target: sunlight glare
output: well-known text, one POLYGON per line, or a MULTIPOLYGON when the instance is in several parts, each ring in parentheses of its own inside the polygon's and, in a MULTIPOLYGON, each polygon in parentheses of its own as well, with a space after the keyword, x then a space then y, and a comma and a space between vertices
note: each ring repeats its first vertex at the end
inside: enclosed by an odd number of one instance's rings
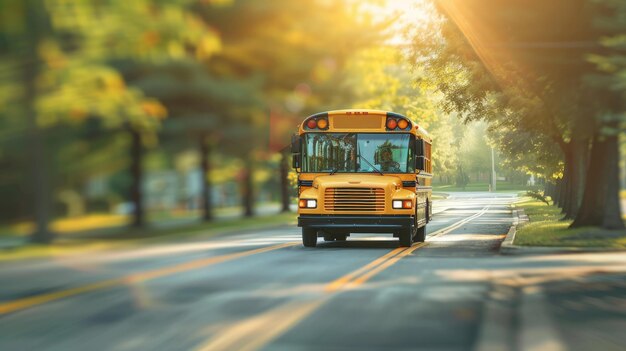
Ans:
POLYGON ((430 23, 435 15, 435 12, 432 3, 428 0, 386 0, 382 6, 381 10, 384 15, 393 18, 395 22, 392 28, 394 33, 389 43, 393 45, 407 45, 407 39, 404 33, 409 28, 425 27, 430 23))

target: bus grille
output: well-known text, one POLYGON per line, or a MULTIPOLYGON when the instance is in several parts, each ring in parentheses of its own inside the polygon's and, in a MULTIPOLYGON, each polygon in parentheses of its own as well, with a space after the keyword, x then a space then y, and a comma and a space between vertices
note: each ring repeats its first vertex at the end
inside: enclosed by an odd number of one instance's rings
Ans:
POLYGON ((350 211, 367 212, 384 211, 385 207, 385 194, 384 189, 380 188, 328 188, 325 190, 324 205, 326 211, 350 211))

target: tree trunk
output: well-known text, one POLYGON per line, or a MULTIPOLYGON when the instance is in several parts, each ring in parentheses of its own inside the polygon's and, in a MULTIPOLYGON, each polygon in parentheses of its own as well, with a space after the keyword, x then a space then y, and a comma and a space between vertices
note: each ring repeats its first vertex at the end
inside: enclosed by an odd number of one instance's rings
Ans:
POLYGON ((203 215, 202 217, 204 221, 209 221, 213 219, 212 197, 211 190, 212 186, 210 177, 211 165, 210 159, 211 153, 211 147, 207 135, 203 134, 199 139, 199 146, 201 158, 202 186, 202 205, 203 215))
POLYGON ((574 150, 575 150, 574 157, 575 166, 574 169, 576 180, 576 190, 574 198, 576 202, 576 208, 573 217, 575 218, 581 206, 586 179, 589 160, 590 147, 590 140, 586 138, 581 140, 574 139, 575 143, 574 150))
POLYGON ((554 185, 552 191, 552 197, 553 205, 558 207, 558 203, 557 205, 558 200, 558 196, 560 185, 560 181, 559 179, 555 179, 554 181, 554 185))
POLYGON ((30 238, 31 242, 42 243, 49 243, 53 241, 55 235, 49 230, 50 213, 51 191, 50 186, 48 158, 46 154, 45 141, 45 132, 38 127, 36 122, 37 116, 33 107, 34 101, 34 80, 32 84, 27 84, 25 88, 25 96, 27 108, 26 112, 29 124, 28 143, 30 150, 30 178, 33 194, 32 203, 35 222, 35 229, 30 238))
POLYGON ((23 105, 24 111, 28 126, 28 145, 30 153, 29 161, 30 165, 30 178, 33 194, 32 203, 35 222, 35 229, 30 238, 31 242, 42 243, 49 243, 53 241, 54 235, 49 228, 51 195, 49 169, 45 133, 37 124, 37 113, 35 107, 35 102, 37 95, 36 81, 39 73, 40 65, 40 60, 38 56, 38 47, 46 31, 44 27, 46 20, 45 12, 37 1, 29 1, 25 4, 26 10, 24 17, 26 24, 26 40, 24 40, 25 54, 25 59, 22 63, 21 79, 24 88, 23 105))
POLYGON ((562 192, 560 195, 561 199, 560 202, 561 214, 563 214, 561 220, 574 219, 569 216, 568 209, 570 208, 572 199, 571 197, 573 186, 573 162, 571 162, 571 150, 565 153, 563 184, 562 192))
POLYGON ((569 144, 565 154, 565 167, 567 174, 567 184, 565 198, 565 202, 563 207, 564 219, 574 219, 579 209, 582 198, 582 191, 584 187, 584 183, 585 171, 587 167, 588 151, 588 139, 579 139, 573 138, 569 144))
POLYGON ((254 216, 254 200, 253 177, 253 172, 252 161, 249 156, 245 161, 245 167, 243 181, 243 192, 242 205, 244 209, 244 217, 250 217, 254 216))
MULTIPOLYGON (((622 171, 622 177, 621 182, 622 180, 621 189, 626 189, 626 155, 621 155, 621 162, 620 162, 622 166, 621 173, 622 171)), ((620 147, 620 150, 625 149, 625 148, 620 147)))
POLYGON ((562 220, 567 219, 571 219, 573 218, 568 216, 568 209, 570 208, 572 189, 573 185, 572 180, 572 175, 573 165, 572 158, 571 143, 569 143, 567 148, 564 152, 564 186, 563 190, 561 206, 560 207, 562 211, 561 212, 564 216, 562 220))
POLYGON ((549 196, 551 197, 552 205, 555 205, 557 200, 557 186, 556 181, 551 181, 546 183, 550 185, 549 186, 550 191, 549 196))
POLYGON ((281 211, 282 213, 286 212, 290 212, 290 206, 289 183, 288 176, 289 172, 288 155, 287 151, 285 150, 281 153, 280 170, 280 175, 281 197, 281 211))
MULTIPOLYGON (((586 183, 581 207, 575 219, 570 228, 576 228, 586 226, 595 226, 607 229, 624 229, 624 224, 621 215, 619 199, 619 148, 618 135, 602 135, 598 133, 594 136, 586 179, 586 183)), ((619 127, 617 122, 612 122, 607 126, 615 130, 619 127)))
MULTIPOLYGON (((622 189, 626 189, 626 160, 622 160, 622 189)), ((623 155, 622 157, 624 157, 623 155)))
POLYGON ((142 190, 143 171, 142 167, 143 153, 143 147, 140 132, 130 128, 131 140, 131 174, 132 180, 130 192, 130 197, 134 207, 132 227, 144 227, 144 214, 142 190))
POLYGON ((557 196, 556 206, 563 209, 564 203, 566 183, 566 179, 567 178, 563 177, 558 180, 557 181, 558 186, 557 187, 557 191, 556 198, 557 196))
POLYGON ((554 186, 552 182, 549 182, 547 180, 544 184, 544 197, 550 197, 554 203, 554 186))

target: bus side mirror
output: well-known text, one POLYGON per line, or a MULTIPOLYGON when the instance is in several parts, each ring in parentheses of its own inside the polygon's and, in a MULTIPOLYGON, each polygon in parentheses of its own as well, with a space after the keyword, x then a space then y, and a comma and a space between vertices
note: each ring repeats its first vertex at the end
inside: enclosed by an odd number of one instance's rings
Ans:
POLYGON ((292 135, 291 147, 292 159, 292 168, 297 169, 301 167, 301 158, 302 140, 300 136, 296 135, 292 135))
POLYGON ((416 157, 422 157, 426 156, 425 153, 425 141, 422 139, 417 139, 415 145, 415 153, 416 157))
POLYGON ((291 153, 294 154, 299 154, 301 151, 302 144, 302 140, 300 136, 296 135, 294 135, 292 136, 291 147, 291 153))
POLYGON ((417 156, 415 160, 415 169, 417 170, 424 171, 425 169, 425 157, 423 156, 417 156))

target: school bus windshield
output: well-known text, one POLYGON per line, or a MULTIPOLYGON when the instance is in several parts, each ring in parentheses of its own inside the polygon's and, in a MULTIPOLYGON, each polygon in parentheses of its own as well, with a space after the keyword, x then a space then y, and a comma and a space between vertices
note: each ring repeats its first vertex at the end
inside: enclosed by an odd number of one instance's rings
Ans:
POLYGON ((362 173, 371 173, 379 171, 393 173, 414 173, 414 165, 409 160, 413 159, 410 146, 411 134, 359 133, 309 133, 304 135, 303 144, 302 172, 313 173, 317 172, 362 173))

